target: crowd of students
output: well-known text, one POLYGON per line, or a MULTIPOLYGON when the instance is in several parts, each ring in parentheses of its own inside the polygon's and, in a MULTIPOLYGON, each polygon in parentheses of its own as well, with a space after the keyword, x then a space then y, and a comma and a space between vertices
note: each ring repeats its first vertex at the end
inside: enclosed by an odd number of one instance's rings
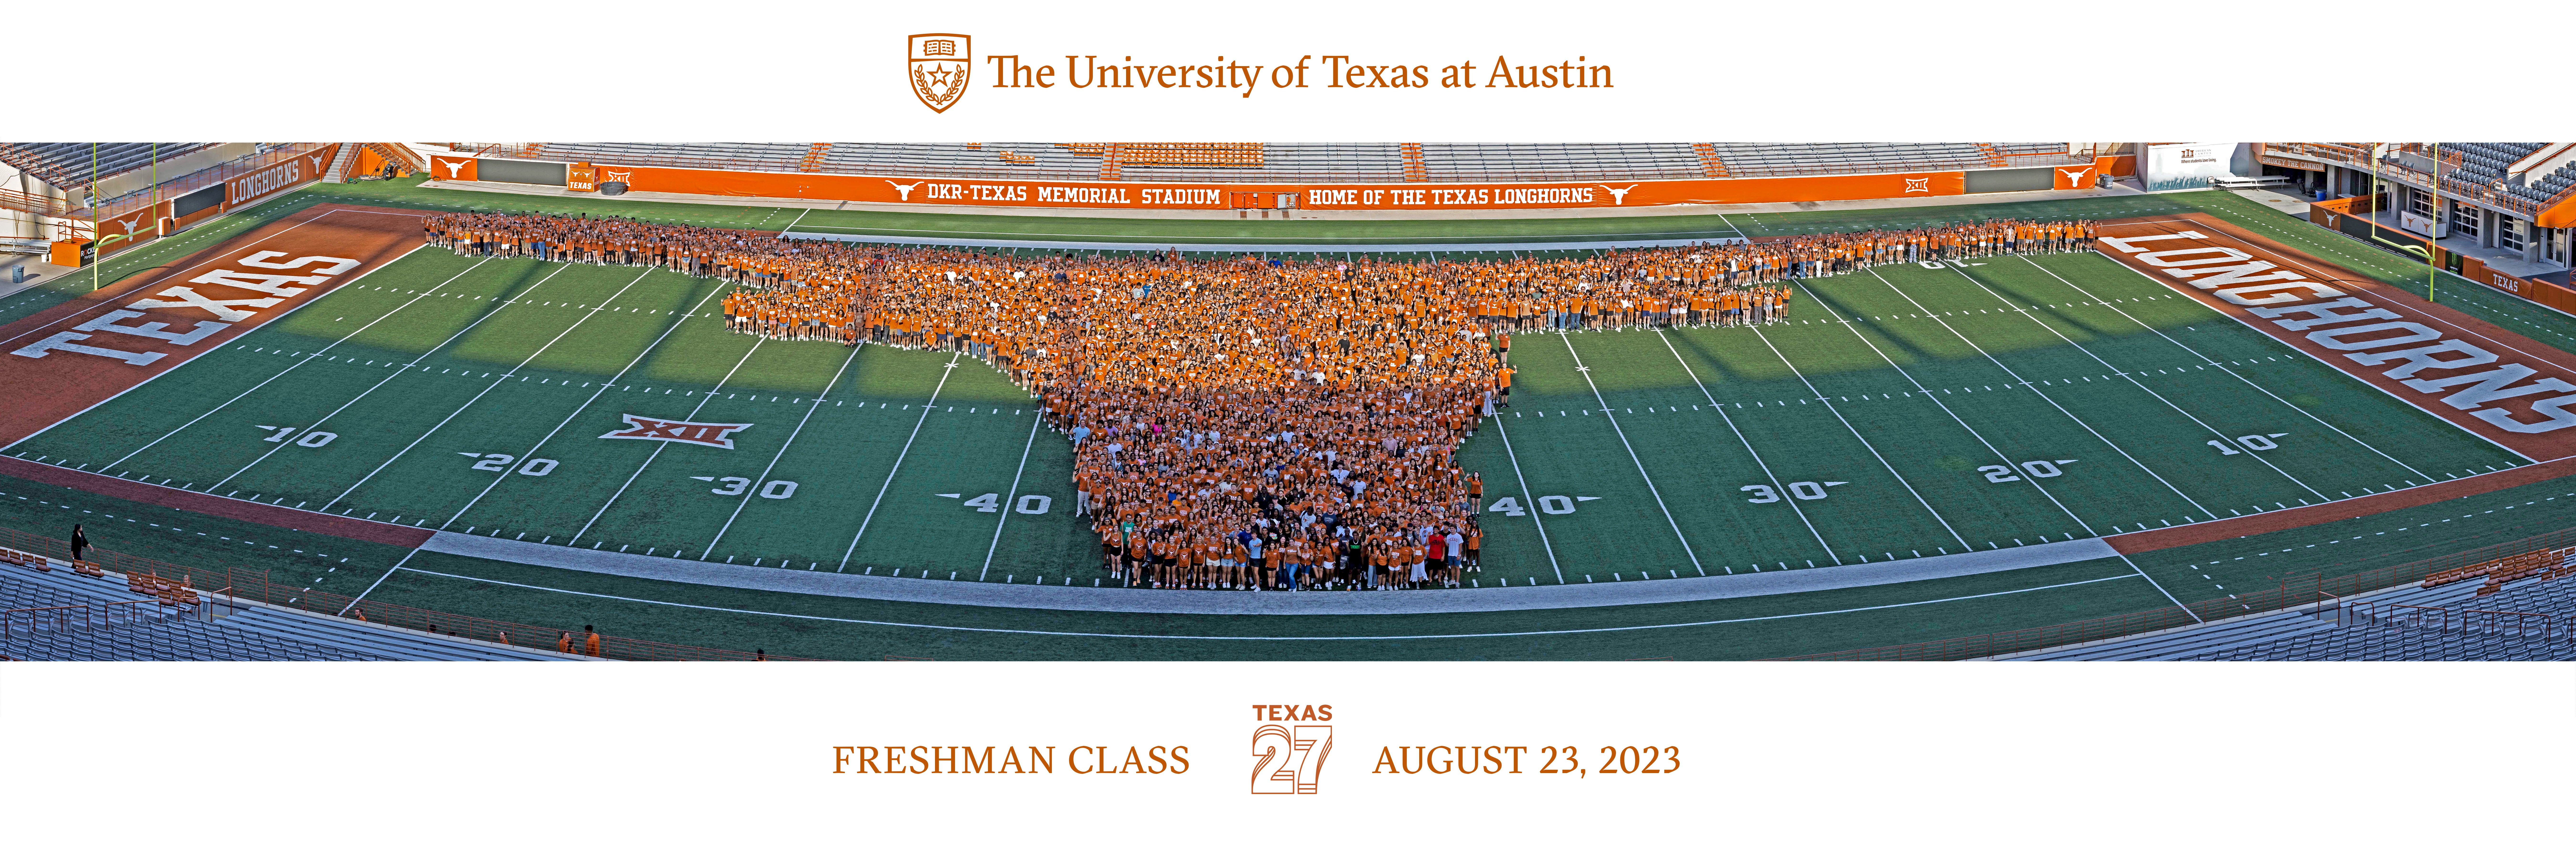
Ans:
POLYGON ((895 248, 685 226, 541 215, 447 213, 425 219, 431 242, 460 252, 615 265, 657 265, 739 284, 723 298, 726 326, 756 336, 957 351, 989 363, 1043 400, 1045 420, 1075 443, 1076 508, 1100 535, 1103 563, 1128 586, 1242 589, 1450 589, 1481 567, 1482 476, 1460 469, 1455 451, 1510 394, 1509 341, 1513 332, 1758 324, 1784 318, 1798 282, 1886 264, 2089 249, 2093 223, 2006 220, 1833 234, 1759 243, 1645 248, 1558 255, 1441 255, 1400 262, 1373 255, 1236 256, 1179 254, 1011 256, 951 248, 895 248))

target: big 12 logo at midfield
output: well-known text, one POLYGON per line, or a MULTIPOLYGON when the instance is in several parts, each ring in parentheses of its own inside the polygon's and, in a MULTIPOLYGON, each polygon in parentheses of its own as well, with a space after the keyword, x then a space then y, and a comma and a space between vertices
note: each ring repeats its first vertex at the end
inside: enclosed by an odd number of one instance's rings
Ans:
POLYGON ((1332 726, 1328 724, 1282 724, 1286 722, 1330 722, 1332 714, 1330 705, 1257 705, 1253 706, 1257 720, 1265 722, 1256 728, 1252 738, 1252 754, 1256 759, 1250 782, 1252 794, 1312 794, 1317 792, 1321 769, 1332 748, 1332 726))

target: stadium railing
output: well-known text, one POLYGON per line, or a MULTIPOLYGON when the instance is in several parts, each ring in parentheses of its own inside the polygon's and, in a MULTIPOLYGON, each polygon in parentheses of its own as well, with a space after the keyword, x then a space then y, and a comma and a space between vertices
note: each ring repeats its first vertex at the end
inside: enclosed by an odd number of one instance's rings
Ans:
POLYGON ((549 142, 452 144, 476 156, 714 170, 932 177, 987 180, 1301 183, 1316 182, 1547 183, 1821 175, 2024 167, 2091 163, 2091 155, 2070 153, 2064 143, 1015 143, 846 143, 810 144, 549 142))
MULTIPOLYGON (((203 601, 219 595, 227 605, 249 602, 304 610, 389 627, 538 649, 556 648, 565 635, 571 636, 572 652, 592 656, 585 634, 571 630, 479 618, 373 600, 355 600, 347 596, 271 582, 267 571, 232 568, 217 572, 92 547, 83 553, 102 570, 125 574, 134 586, 162 589, 162 583, 176 582, 203 601)), ((601 635, 598 657, 632 661, 811 661, 795 657, 768 655, 601 635)), ((66 570, 51 560, 71 555, 65 540, 0 527, 0 546, 19 554, 5 559, 38 570, 66 570)), ((169 605, 169 598, 138 601, 169 605)))
POLYGON ((2464 161, 2457 152, 2443 152, 2437 163, 2430 149, 2420 144, 2397 144, 2398 150, 2373 161, 2369 151, 2379 144, 2361 142, 2281 142, 2258 144, 2258 161, 2275 150, 2320 162, 2334 163, 2365 172, 2375 169, 2383 176, 2399 178, 2418 185, 2437 188, 2446 196, 2456 199, 2467 199, 2516 213, 2526 218, 2536 217, 2542 207, 2542 202, 2506 194, 2493 184, 2471 181, 2452 174, 2464 161), (2438 180, 2432 171, 2442 171, 2438 180))
POLYGON ((2343 598, 2425 580, 2451 570, 2489 564, 2498 560, 2576 544, 2576 528, 2568 528, 2497 544, 2373 570, 2331 577, 2315 573, 2296 573, 2279 579, 2276 588, 2103 618, 1927 642, 1856 649, 1776 659, 1767 661, 1903 661, 1976 659, 2135 636, 2208 622, 2274 611, 2332 604, 2336 610, 2348 613, 2364 603, 2343 604, 2343 598))
POLYGON ((98 212, 116 214, 141 206, 158 191, 159 199, 172 199, 304 154, 321 144, 291 142, 268 151, 246 156, 177 177, 100 202, 94 207, 67 200, 0 189, 0 207, 42 216, 95 222, 98 212))

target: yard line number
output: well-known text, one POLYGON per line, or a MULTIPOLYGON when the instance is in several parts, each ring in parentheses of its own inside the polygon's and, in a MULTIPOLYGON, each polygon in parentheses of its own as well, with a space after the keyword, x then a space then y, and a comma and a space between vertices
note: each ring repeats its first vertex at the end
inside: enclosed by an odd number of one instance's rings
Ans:
MULTIPOLYGON (((487 454, 470 452, 458 452, 461 455, 478 459, 470 466, 475 470, 480 470, 505 473, 511 471, 510 466, 518 460, 515 455, 500 453, 487 454)), ((559 464, 557 460, 546 458, 534 458, 520 464, 516 471, 523 476, 540 477, 550 474, 559 464)))
MULTIPOLYGON (((720 484, 710 490, 712 494, 727 496, 740 496, 749 490, 756 479, 736 476, 690 476, 694 480, 713 482, 720 484)), ((758 493, 759 497, 780 500, 791 498, 799 486, 798 482, 780 479, 762 484, 758 493)))
MULTIPOLYGON (((2046 460, 2025 461, 2019 464, 2020 470, 2033 478, 2050 478, 2061 476, 2064 472, 2056 466, 2078 462, 2074 459, 2046 460)), ((1990 483, 2005 483, 2023 479, 2014 473, 2014 467, 2007 465, 1987 465, 1977 469, 1990 483)))
MULTIPOLYGON (((2265 451, 2277 449, 2279 444, 2271 440, 2288 435, 2287 433, 2273 433, 2269 434, 2252 434, 2238 437, 2234 440, 2245 450, 2256 451, 2265 451)), ((2244 451, 2229 447, 2224 441, 2214 439, 2205 443, 2215 448, 2223 455, 2236 455, 2244 451)))

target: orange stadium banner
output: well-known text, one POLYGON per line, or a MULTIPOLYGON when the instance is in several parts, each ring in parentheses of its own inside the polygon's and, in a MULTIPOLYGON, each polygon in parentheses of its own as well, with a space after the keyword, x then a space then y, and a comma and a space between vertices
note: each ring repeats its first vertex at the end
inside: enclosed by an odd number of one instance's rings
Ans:
POLYGON ((2097 157, 2091 165, 2053 167, 2052 190, 2077 190, 2095 187, 2100 177, 2120 175, 2113 172, 2115 156, 2097 157))
POLYGON ((589 162, 576 162, 568 165, 566 173, 566 190, 576 192, 597 192, 598 170, 589 162))
POLYGON ((99 239, 99 253, 112 253, 134 242, 157 237, 163 228, 162 219, 172 211, 172 205, 167 201, 142 205, 127 212, 107 216, 97 222, 93 235, 99 239))
MULTIPOLYGON (((1329 183, 1085 182, 999 179, 959 179, 733 171, 600 164, 593 168, 628 183, 631 191, 705 195, 830 200, 896 204, 1016 207, 1174 209, 1291 208, 1330 210, 1466 210, 1596 208, 1880 199, 1966 194, 1966 172, 1956 170, 1874 174, 1690 180, 1643 180, 1620 183, 1494 183, 1437 185, 1417 183, 1329 183)), ((476 159, 433 156, 431 173, 438 180, 476 181, 476 159)))
POLYGON ((479 161, 472 157, 454 158, 432 154, 429 165, 431 178, 435 180, 468 181, 475 181, 479 179, 478 167, 479 161))
POLYGON ((341 145, 333 142, 302 153, 294 157, 228 180, 225 208, 230 209, 283 190, 323 178, 324 173, 336 156, 341 145))

